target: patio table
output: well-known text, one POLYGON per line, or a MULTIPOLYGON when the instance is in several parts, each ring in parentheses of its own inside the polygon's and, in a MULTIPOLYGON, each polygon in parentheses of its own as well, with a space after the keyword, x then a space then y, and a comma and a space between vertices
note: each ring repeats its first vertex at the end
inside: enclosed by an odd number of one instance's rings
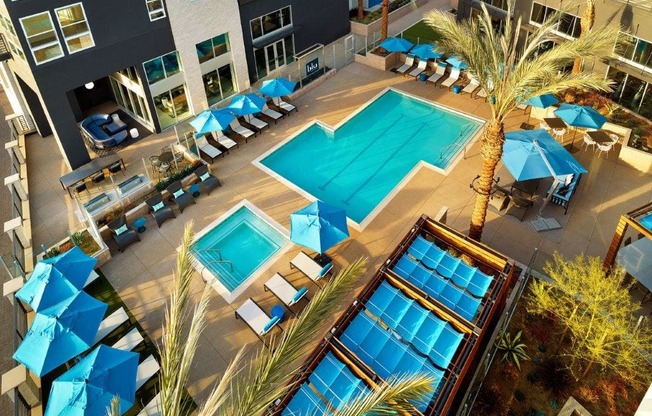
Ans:
POLYGON ((612 138, 606 133, 605 132, 600 130, 595 130, 597 131, 591 131, 587 132, 587 135, 593 139, 597 144, 607 144, 612 142, 612 138))
POLYGON ((553 118, 545 118, 543 119, 546 124, 552 129, 566 129, 567 127, 566 123, 562 120, 561 119, 556 117, 551 117, 553 118))
POLYGON ((616 260, 622 267, 648 290, 652 292, 652 240, 647 238, 643 238, 619 249, 616 260))
POLYGON ((537 190, 539 185, 540 179, 530 179, 532 180, 520 181, 516 181, 512 184, 511 189, 512 193, 517 190, 520 197, 525 195, 528 199, 532 199, 534 194, 537 190))

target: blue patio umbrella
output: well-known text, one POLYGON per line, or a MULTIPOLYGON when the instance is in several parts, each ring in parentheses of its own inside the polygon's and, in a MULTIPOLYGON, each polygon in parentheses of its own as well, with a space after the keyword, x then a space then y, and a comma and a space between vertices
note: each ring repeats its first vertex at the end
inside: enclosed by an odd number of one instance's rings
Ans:
POLYGON ((91 347, 107 308, 106 304, 81 291, 75 295, 59 303, 36 314, 27 334, 12 357, 24 365, 40 377, 84 351, 91 347))
POLYGON ((554 114, 569 125, 576 127, 600 129, 607 120, 607 118, 591 107, 563 103, 558 109, 554 111, 554 114))
POLYGON ((386 51, 391 53, 394 52, 406 52, 410 50, 414 45, 414 44, 407 40, 402 38, 390 37, 382 41, 379 46, 386 50, 386 51))
POLYGON ((469 68, 468 64, 464 62, 458 57, 453 56, 447 59, 446 62, 450 64, 454 67, 463 70, 463 69, 467 69, 469 68))
POLYGON ((119 413, 123 414, 132 407, 135 401, 136 381, 139 354, 136 353, 100 345, 69 370, 53 381, 44 416, 66 415, 75 416, 105 415, 113 397, 119 396, 119 413))
POLYGON ((311 249, 321 254, 327 250, 345 239, 349 236, 345 211, 341 209, 328 205, 321 201, 317 200, 309 205, 291 214, 290 221, 291 232, 290 233, 290 240, 295 243, 311 249))
POLYGON ((435 45, 429 44, 421 44, 414 47, 410 52, 418 57, 423 60, 432 59, 437 59, 443 55, 435 50, 435 45))
POLYGON ((253 93, 250 93, 245 95, 240 95, 233 98, 227 109, 237 115, 243 116, 258 113, 262 111, 266 101, 265 99, 253 93))
POLYGON ((279 77, 271 80, 267 80, 263 82, 259 90, 261 94, 274 98, 291 94, 294 90, 296 86, 296 82, 290 81, 283 77, 279 77))
POLYGON ((16 293, 16 297, 28 304, 37 312, 55 304, 79 292, 84 286, 91 272, 97 263, 96 259, 85 254, 80 248, 75 246, 70 250, 58 256, 40 261, 36 265, 29 279, 21 289, 16 293))
POLYGON ((209 109, 200 113, 195 119, 190 122, 191 126, 196 130, 197 134, 201 134, 225 130, 235 117, 230 111, 213 109, 209 109))
POLYGON ((587 173, 586 169, 561 145, 544 129, 528 130, 513 131, 506 133, 503 149, 502 161, 515 179, 521 181, 551 177, 559 177, 571 174, 587 173))
POLYGON ((533 107, 545 109, 557 103, 558 103, 558 99, 554 95, 550 94, 544 94, 539 96, 533 97, 523 103, 529 105, 533 107))

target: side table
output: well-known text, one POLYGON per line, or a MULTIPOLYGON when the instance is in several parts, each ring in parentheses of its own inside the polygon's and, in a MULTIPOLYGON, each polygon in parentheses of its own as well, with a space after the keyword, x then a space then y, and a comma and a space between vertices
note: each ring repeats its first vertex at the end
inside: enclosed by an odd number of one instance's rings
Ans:
POLYGON ((189 191, 195 199, 196 198, 200 196, 200 186, 197 182, 189 187, 189 191))
POLYGON ((146 227, 145 225, 147 221, 145 217, 140 217, 135 220, 134 219, 133 225, 136 229, 138 233, 142 233, 146 231, 146 227))
POLYGON ((271 317, 277 317, 279 318, 279 322, 282 322, 283 319, 285 314, 285 309, 282 305, 278 304, 271 307, 270 313, 271 317))

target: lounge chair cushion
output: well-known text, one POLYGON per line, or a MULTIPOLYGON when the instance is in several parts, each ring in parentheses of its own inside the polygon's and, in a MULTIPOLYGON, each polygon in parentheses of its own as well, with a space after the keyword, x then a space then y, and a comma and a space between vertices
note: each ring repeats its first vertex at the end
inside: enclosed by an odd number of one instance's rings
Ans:
POLYGON ((202 182, 209 178, 212 175, 208 172, 205 173, 200 176, 200 179, 202 182))
POLYGON ((561 196, 565 196, 568 192, 570 190, 570 186, 569 185, 565 185, 561 187, 560 187, 556 193, 561 196))
POLYGON ((319 271, 318 275, 319 277, 323 277, 331 270, 333 266, 332 262, 326 265, 319 271))
POLYGON ((184 190, 182 189, 180 189, 178 190, 173 193, 173 197, 175 198, 179 198, 180 196, 184 194, 184 190))
POLYGON ((267 333, 270 330, 280 321, 280 318, 278 316, 274 316, 267 322, 263 328, 262 333, 263 334, 267 333))
POLYGON ((292 302, 293 304, 299 301, 308 291, 309 290, 305 287, 303 287, 299 289, 294 296, 293 295, 292 302))
POLYGON ((120 235, 124 233, 128 230, 128 228, 127 224, 125 224, 115 230, 115 234, 118 235, 120 235))
POLYGON ((164 208, 164 204, 162 201, 152 206, 153 211, 156 212, 164 208))

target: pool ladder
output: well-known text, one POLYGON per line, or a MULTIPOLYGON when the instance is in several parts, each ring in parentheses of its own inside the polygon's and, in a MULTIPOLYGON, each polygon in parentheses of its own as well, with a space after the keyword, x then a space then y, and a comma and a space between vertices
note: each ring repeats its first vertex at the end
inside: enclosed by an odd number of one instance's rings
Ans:
POLYGON ((207 251, 216 252, 218 257, 218 259, 211 259, 209 263, 209 264, 216 263, 221 263, 228 264, 231 272, 235 271, 234 270, 233 266, 232 261, 223 259, 221 251, 218 249, 204 249, 201 251, 207 251))
POLYGON ((443 159, 444 155, 448 153, 452 153, 451 149, 463 148, 463 159, 466 159, 466 154, 468 141, 463 140, 466 133, 474 126, 471 122, 463 126, 458 136, 453 142, 443 147, 437 160, 438 162, 443 159))

